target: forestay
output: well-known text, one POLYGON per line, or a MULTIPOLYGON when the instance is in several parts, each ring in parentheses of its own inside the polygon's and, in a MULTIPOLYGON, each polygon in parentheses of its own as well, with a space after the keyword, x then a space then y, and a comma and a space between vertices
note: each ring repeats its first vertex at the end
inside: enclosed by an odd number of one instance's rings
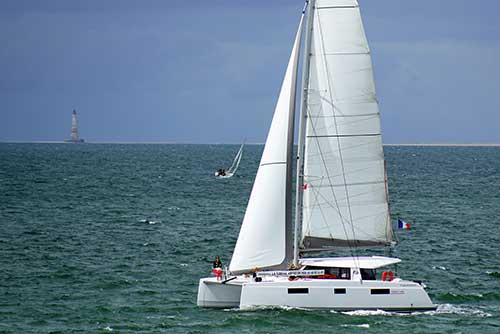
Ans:
POLYGON ((256 268, 264 269, 277 268, 284 268, 292 258, 291 193, 291 174, 295 94, 297 65, 303 17, 301 19, 291 55, 279 96, 261 160, 249 201, 229 268, 232 273, 248 272, 256 268))
POLYGON ((307 92, 307 115, 305 139, 303 201, 302 220, 302 251, 339 246, 362 246, 385 245, 391 242, 393 237, 388 208, 384 160, 381 136, 379 109, 375 93, 370 52, 365 35, 357 0, 317 0, 313 15, 309 77, 307 92))

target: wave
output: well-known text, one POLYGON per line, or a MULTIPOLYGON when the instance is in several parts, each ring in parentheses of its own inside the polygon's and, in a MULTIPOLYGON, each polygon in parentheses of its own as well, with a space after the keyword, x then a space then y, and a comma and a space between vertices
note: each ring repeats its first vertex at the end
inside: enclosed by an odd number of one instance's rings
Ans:
POLYGON ((453 314, 467 316, 487 317, 491 317, 492 315, 477 308, 463 307, 459 307, 454 305, 448 304, 439 304, 435 311, 418 311, 410 313, 391 312, 380 310, 360 310, 345 312, 341 312, 342 314, 354 316, 404 316, 402 317, 411 316, 433 315, 448 314, 453 314))
POLYGON ((228 308, 223 310, 226 311, 236 311, 240 312, 241 311, 246 312, 250 311, 251 312, 255 311, 270 310, 292 311, 303 311, 318 312, 318 310, 313 309, 309 308, 293 307, 289 306, 278 305, 274 306, 251 306, 243 308, 228 308))
POLYGON ((159 221, 154 221, 146 219, 141 219, 143 220, 139 220, 139 223, 143 223, 151 225, 154 225, 160 223, 159 221))
POLYGON ((463 294, 447 293, 439 295, 438 296, 439 299, 447 302, 462 303, 472 302, 489 301, 500 301, 500 292, 485 292, 487 293, 467 294, 463 294))
MULTIPOLYGON (((390 312, 382 310, 357 310, 353 311, 349 311, 341 312, 343 314, 353 316, 383 316, 402 315, 407 315, 410 313, 402 313, 390 312)), ((333 312, 337 312, 333 311, 331 312, 333 312)))
POLYGON ((370 327, 370 325, 368 324, 360 324, 356 325, 350 324, 342 324, 341 327, 353 327, 364 328, 369 329, 370 327))
POLYGON ((432 315, 435 314, 453 314, 469 316, 486 317, 491 317, 492 315, 477 308, 465 307, 461 307, 449 304, 439 304, 437 310, 435 311, 429 311, 424 313, 432 315))
POLYGON ((494 272, 485 272, 490 276, 496 278, 500 278, 500 272, 496 272, 496 271, 494 272))
POLYGON ((447 271, 448 269, 446 267, 442 266, 432 266, 432 269, 441 269, 439 270, 447 271))

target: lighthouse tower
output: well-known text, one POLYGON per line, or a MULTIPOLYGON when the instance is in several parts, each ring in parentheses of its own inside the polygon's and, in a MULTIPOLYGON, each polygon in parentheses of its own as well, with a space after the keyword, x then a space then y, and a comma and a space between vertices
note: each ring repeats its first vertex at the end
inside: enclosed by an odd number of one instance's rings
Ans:
POLYGON ((65 142, 74 143, 83 143, 84 141, 83 139, 79 138, 77 127, 77 123, 76 110, 73 110, 72 117, 72 121, 71 136, 70 138, 65 140, 65 142))

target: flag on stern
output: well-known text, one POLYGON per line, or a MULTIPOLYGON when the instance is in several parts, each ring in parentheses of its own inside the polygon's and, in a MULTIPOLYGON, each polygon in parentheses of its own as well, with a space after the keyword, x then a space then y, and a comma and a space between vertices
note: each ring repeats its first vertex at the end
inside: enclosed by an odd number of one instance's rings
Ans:
POLYGON ((405 222, 405 221, 400 218, 398 218, 398 229, 410 229, 410 224, 405 222))

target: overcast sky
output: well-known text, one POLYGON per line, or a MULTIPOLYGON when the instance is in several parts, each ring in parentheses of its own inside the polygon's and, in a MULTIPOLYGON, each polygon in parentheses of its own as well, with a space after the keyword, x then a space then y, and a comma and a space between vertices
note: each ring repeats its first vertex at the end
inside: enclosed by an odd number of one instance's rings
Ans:
MULTIPOLYGON (((0 141, 57 141, 69 137, 72 109, 78 110, 80 136, 91 142, 170 142, 221 143, 264 142, 269 126, 303 4, 302 0, 212 1, 156 0, 85 0, 0 0, 0 141)), ((500 0, 480 0, 473 2, 462 0, 359 0, 372 55, 378 97, 382 113, 383 141, 389 143, 500 143, 500 0)))

